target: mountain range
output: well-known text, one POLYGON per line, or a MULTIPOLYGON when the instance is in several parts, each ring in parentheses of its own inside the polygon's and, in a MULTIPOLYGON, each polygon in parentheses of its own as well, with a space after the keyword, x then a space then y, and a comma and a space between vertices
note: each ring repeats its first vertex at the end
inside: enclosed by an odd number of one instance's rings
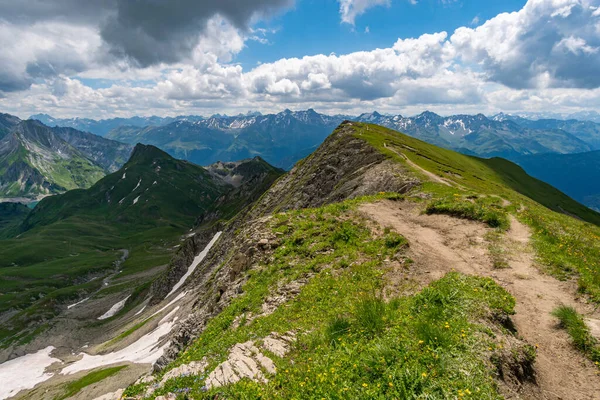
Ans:
MULTIPOLYGON (((132 144, 139 142, 158 146, 173 155, 203 165, 219 161, 231 161, 242 158, 259 155, 272 164, 288 169, 299 159, 304 157, 317 147, 332 129, 344 120, 353 120, 381 125, 446 148, 484 157, 498 156, 510 159, 529 154, 560 153, 564 154, 585 152, 600 149, 600 124, 588 121, 549 119, 530 120, 501 113, 489 118, 481 114, 443 117, 431 112, 425 112, 412 118, 399 115, 383 115, 376 112, 363 114, 357 117, 338 115, 330 116, 310 110, 294 112, 287 110, 277 114, 228 116, 159 118, 133 118, 129 125, 127 120, 111 120, 114 126, 105 136, 111 139, 132 144), (146 126, 139 126, 145 122, 146 126)), ((69 125, 72 121, 57 120, 46 118, 45 122, 69 125)))
MULTIPOLYGON (((107 120, 74 119, 62 120, 42 114, 31 116, 51 125, 71 126, 100 133, 109 139, 133 145, 139 142, 156 146, 177 158, 186 159, 200 165, 207 165, 220 161, 227 162, 260 156, 273 165, 287 169, 316 149, 332 129, 345 120, 374 123, 409 135, 439 146, 467 154, 485 157, 503 157, 519 163, 536 176, 555 184, 562 190, 590 206, 598 207, 594 199, 600 192, 577 180, 562 179, 561 183, 551 177, 540 174, 543 165, 536 166, 526 161, 528 156, 548 154, 547 157, 530 157, 541 162, 552 158, 551 154, 586 154, 580 158, 587 161, 595 158, 595 150, 600 149, 600 124, 592 121, 582 121, 574 119, 543 119, 539 114, 535 120, 502 113, 489 117, 482 115, 459 115, 444 117, 431 112, 425 112, 412 118, 399 115, 383 115, 376 112, 366 113, 356 117, 340 115, 329 116, 310 110, 293 112, 288 110, 275 114, 250 113, 236 116, 215 115, 207 118, 199 116, 118 118, 107 120)), ((15 120, 6 117, 0 123, 0 129, 10 129, 15 120)), ((88 136, 71 129, 69 136, 88 136)), ((113 168, 119 165, 117 157, 111 157, 115 162, 113 168)), ((65 137, 65 132, 56 127, 59 132, 65 137)), ((580 163, 584 170, 586 163, 580 163)))
POLYGON ((600 151, 594 151, 590 152, 577 154, 544 154, 518 157, 515 162, 521 166, 531 175, 552 185, 583 204, 598 211, 600 211, 600 169, 600 151))
POLYGON ((0 119, 0 197, 26 197, 30 198, 59 193, 72 189, 89 187, 105 175, 118 169, 127 159, 133 146, 69 128, 50 128, 35 120, 23 121, 15 117, 3 114, 0 119))

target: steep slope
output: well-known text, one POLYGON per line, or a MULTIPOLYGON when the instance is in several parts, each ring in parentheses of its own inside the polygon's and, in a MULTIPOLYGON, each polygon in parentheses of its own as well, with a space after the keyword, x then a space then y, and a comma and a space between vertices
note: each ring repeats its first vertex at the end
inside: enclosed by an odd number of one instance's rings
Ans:
POLYGON ((108 172, 113 172, 122 166, 129 156, 132 146, 105 139, 95 135, 68 128, 50 128, 37 121, 21 121, 16 117, 8 115, 1 115, 0 123, 0 169, 3 173, 0 179, 0 197, 26 197, 34 199, 39 196, 60 193, 71 189, 89 187, 108 172))
MULTIPOLYGON (((499 398, 503 395, 534 399, 553 393, 578 399, 591 398, 600 387, 594 365, 569 345, 569 338, 558 330, 550 311, 565 302, 597 319, 592 307, 577 300, 577 285, 562 283, 537 271, 534 259, 554 276, 577 278, 579 289, 593 302, 600 301, 600 285, 593 276, 600 270, 599 256, 600 215, 586 208, 554 188, 527 175, 521 168, 506 160, 475 158, 444 149, 375 125, 345 122, 312 154, 281 179, 250 210, 226 227, 182 288, 178 298, 171 297, 180 316, 191 314, 171 336, 172 345, 157 365, 162 371, 126 389, 125 395, 150 397, 184 390, 195 398, 262 396, 292 398, 301 392, 316 397, 410 398, 415 396, 499 398), (468 369, 469 375, 452 373, 468 369)), ((188 240, 189 246, 177 255, 178 262, 188 266, 213 235, 188 240)))
POLYGON ((215 179, 203 168, 185 161, 176 160, 154 146, 137 145, 128 161, 121 170, 107 176, 99 181, 88 190, 74 190, 61 195, 42 200, 23 224, 25 229, 35 226, 45 225, 74 216, 90 218, 99 217, 108 222, 125 223, 129 226, 142 225, 156 226, 166 223, 186 226, 193 222, 195 216, 202 215, 216 199, 229 190, 227 183, 215 179))
POLYGON ((58 193, 71 189, 90 186, 104 175, 102 168, 91 161, 80 151, 62 139, 47 127, 35 121, 22 121, 12 129, 10 133, 0 140, 0 197, 30 197, 58 193))
POLYGON ((516 162, 521 166, 531 175, 548 183, 561 190, 576 200, 589 207, 600 211, 600 181, 597 179, 600 174, 600 151, 594 151, 592 152, 573 154, 549 154, 526 156, 516 158, 516 162))
POLYGON ((103 178, 88 189, 78 189, 44 199, 13 229, 11 239, 0 240, 0 346, 5 347, 15 343, 25 344, 35 338, 34 347, 55 335, 63 335, 66 323, 76 323, 81 328, 76 337, 61 338, 68 345, 75 339, 81 345, 91 337, 110 334, 96 325, 89 326, 89 321, 96 319, 121 300, 128 298, 122 304, 124 312, 143 301, 152 282, 160 273, 185 239, 195 235, 194 229, 201 231, 237 213, 262 194, 282 172, 259 160, 249 160, 237 163, 235 171, 241 178, 237 188, 196 165, 175 159, 153 146, 137 145, 127 163, 118 171, 103 178), (66 305, 86 298, 86 306, 56 320, 56 315, 68 312, 66 305))
POLYGON ((30 210, 26 205, 19 203, 5 202, 0 204, 0 238, 10 235, 12 230, 18 227, 27 216, 31 210, 30 210))
POLYGON ((114 172, 122 167, 129 158, 133 149, 132 145, 122 143, 112 140, 106 139, 96 135, 69 128, 54 128, 52 131, 65 141, 80 151, 95 163, 100 166, 108 173, 114 172))
POLYGON ((1 139, 6 135, 20 122, 19 118, 16 117, 8 114, 0 114, 0 139, 1 139))

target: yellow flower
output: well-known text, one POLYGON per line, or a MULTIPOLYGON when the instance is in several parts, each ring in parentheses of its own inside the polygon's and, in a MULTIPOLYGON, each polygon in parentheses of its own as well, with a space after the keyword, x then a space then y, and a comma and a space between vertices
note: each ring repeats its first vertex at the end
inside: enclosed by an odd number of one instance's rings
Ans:
POLYGON ((425 342, 423 340, 419 340, 418 344, 422 344, 425 342))
POLYGON ((393 383, 391 382, 389 382, 389 387, 393 387, 393 383))
POLYGON ((367 386, 368 388, 368 384, 367 383, 363 383, 362 386, 366 388, 367 386))
POLYGON ((424 378, 428 376, 429 375, 425 372, 424 372, 420 375, 424 378))

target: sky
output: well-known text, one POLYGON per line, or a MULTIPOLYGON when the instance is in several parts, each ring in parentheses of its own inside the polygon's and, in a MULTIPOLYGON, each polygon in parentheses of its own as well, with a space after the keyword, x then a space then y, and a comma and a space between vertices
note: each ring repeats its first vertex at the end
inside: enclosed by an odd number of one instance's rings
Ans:
POLYGON ((375 110, 384 113, 410 115, 429 110, 445 115, 461 113, 532 112, 569 113, 600 110, 600 0, 166 0, 0 0, 0 111, 24 117, 42 112, 57 117, 111 118, 137 115, 232 114, 250 111, 277 112, 286 108, 297 110, 311 108, 324 113, 358 114, 375 110))

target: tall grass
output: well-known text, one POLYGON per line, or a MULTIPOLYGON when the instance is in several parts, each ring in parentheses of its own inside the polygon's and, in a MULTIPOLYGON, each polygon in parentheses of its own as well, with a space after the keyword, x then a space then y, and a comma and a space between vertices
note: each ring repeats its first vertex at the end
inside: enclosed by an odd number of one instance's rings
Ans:
POLYGON ((587 355, 593 361, 600 362, 600 347, 598 346, 598 342, 591 334, 583 318, 574 308, 565 305, 561 305, 552 312, 552 315, 559 319, 561 326, 567 331, 571 338, 575 347, 577 348, 587 355))

